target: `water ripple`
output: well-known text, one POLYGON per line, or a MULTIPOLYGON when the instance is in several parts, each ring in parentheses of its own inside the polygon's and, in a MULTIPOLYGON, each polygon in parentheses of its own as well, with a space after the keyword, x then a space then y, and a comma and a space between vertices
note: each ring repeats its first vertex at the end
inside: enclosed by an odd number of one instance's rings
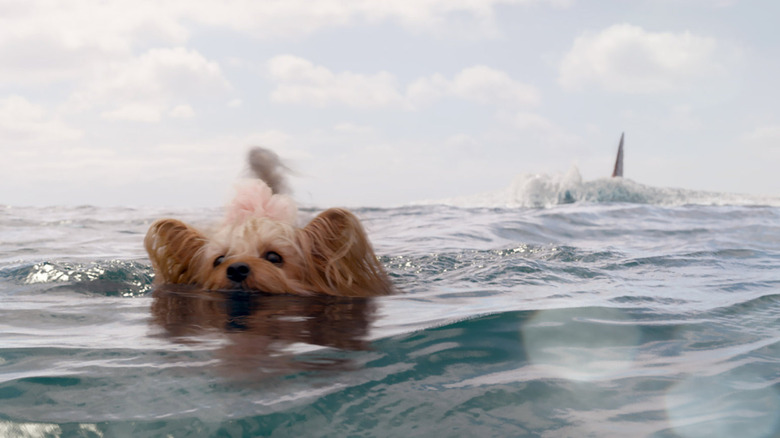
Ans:
POLYGON ((137 296, 145 294, 150 290, 153 277, 153 272, 148 264, 134 261, 118 260, 109 260, 105 261, 93 261, 82 263, 62 261, 49 261, 26 265, 7 267, 0 269, 0 279, 7 279, 17 284, 34 286, 34 290, 47 290, 53 287, 110 296, 137 296))

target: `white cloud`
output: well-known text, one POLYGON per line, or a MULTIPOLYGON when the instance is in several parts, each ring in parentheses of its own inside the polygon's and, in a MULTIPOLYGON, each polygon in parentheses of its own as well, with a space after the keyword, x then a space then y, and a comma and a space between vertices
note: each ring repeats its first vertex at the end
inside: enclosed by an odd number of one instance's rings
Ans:
POLYGON ((196 51, 179 47, 170 49, 166 48, 152 49, 140 56, 109 64, 95 72, 95 77, 89 79, 87 89, 80 93, 80 97, 88 101, 121 100, 132 100, 140 95, 147 98, 162 95, 186 95, 190 93, 198 94, 210 91, 225 89, 230 86, 222 74, 219 65, 215 62, 208 60, 196 51))
MULTIPOLYGON (((547 150, 535 149, 534 152, 537 157, 553 151, 566 151, 571 152, 573 149, 581 144, 581 139, 576 135, 572 134, 563 126, 541 115, 523 111, 517 112, 500 112, 498 118, 513 129, 522 133, 521 137, 523 143, 527 145, 538 146, 544 146, 547 150)), ((565 159, 569 160, 572 158, 568 157, 565 159)))
POLYGON ((76 79, 92 66, 129 55, 134 47, 145 42, 154 41, 169 43, 180 43, 190 37, 179 16, 164 13, 164 8, 152 1, 110 1, 90 0, 67 2, 51 0, 29 1, 4 2, 0 16, 0 79, 7 82, 31 83, 57 80, 76 79))
POLYGON ((345 123, 340 123, 334 126, 333 129, 336 133, 351 135, 361 135, 373 133, 374 129, 370 126, 360 125, 347 122, 343 122, 345 123))
MULTIPOLYGON (((283 160, 298 159, 310 156, 299 148, 300 137, 296 137, 286 132, 276 129, 271 129, 262 131, 254 131, 238 135, 230 134, 172 142, 160 143, 153 152, 161 157, 169 157, 180 156, 193 163, 198 168, 198 172, 210 166, 214 166, 215 162, 231 163, 231 165, 244 166, 245 155, 250 148, 257 146, 268 148, 278 153, 283 160)), ((238 172, 225 172, 225 178, 235 177, 238 172)))
POLYGON ((717 59, 718 44, 715 39, 694 35, 689 32, 676 33, 666 32, 648 32, 640 27, 628 24, 618 24, 595 34, 587 33, 575 39, 573 46, 563 59, 560 66, 559 81, 567 89, 581 89, 594 85, 610 91, 632 93, 649 93, 682 89, 698 81, 722 74, 724 67, 717 59))
POLYGON ((271 59, 268 64, 269 75, 277 84, 271 95, 271 100, 279 103, 302 104, 320 107, 336 104, 359 108, 399 107, 416 108, 446 98, 456 98, 483 104, 523 106, 537 104, 540 99, 538 91, 532 86, 513 80, 507 73, 484 66, 467 67, 450 79, 438 74, 415 80, 403 91, 394 75, 387 72, 366 75, 352 72, 335 72, 304 59, 290 55, 281 55, 271 59))
POLYGON ((166 111, 166 105, 161 102, 137 102, 135 103, 121 104, 116 108, 102 112, 101 117, 108 120, 117 120, 149 123, 160 122, 166 115, 171 118, 178 119, 190 119, 195 117, 195 111, 190 105, 177 105, 166 111))
POLYGON ((195 117, 195 112, 191 106, 187 105, 177 105, 169 111, 169 115, 174 118, 183 119, 189 119, 195 117))
POLYGON ((780 150, 780 125, 776 124, 769 124, 756 127, 750 132, 742 136, 743 141, 749 144, 756 146, 780 150))
POLYGON ((268 147, 274 150, 281 148, 289 149, 293 149, 293 139, 291 135, 283 131, 275 129, 270 130, 255 132, 247 135, 236 141, 236 144, 244 145, 268 147))
POLYGON ((269 60, 268 70, 272 79, 278 83, 277 88, 271 93, 271 100, 281 103, 306 104, 322 107, 334 102, 353 107, 366 108, 400 105, 404 99, 398 91, 397 81, 391 73, 383 72, 372 75, 365 75, 349 72, 334 73, 322 66, 317 66, 305 59, 289 55, 281 55, 269 60))
POLYGON ((511 104, 530 105, 539 103, 540 99, 538 91, 532 86, 515 81, 504 72, 484 66, 475 66, 464 70, 457 75, 451 83, 451 93, 455 96, 485 104, 497 102, 506 102, 511 104))
POLYGON ((18 1, 4 4, 0 20, 2 40, 5 41, 41 35, 59 43, 63 47, 73 49, 92 47, 102 51, 126 51, 136 42, 155 38, 181 42, 189 36, 187 30, 178 22, 181 18, 181 12, 170 14, 176 9, 169 9, 165 3, 148 0, 116 0, 112 1, 88 0, 65 2, 54 0, 37 0, 33 2, 18 1))
POLYGON ((64 141, 80 140, 83 136, 83 132, 76 128, 71 127, 56 116, 49 113, 44 107, 32 103, 22 96, 11 96, 0 100, 0 141, 10 146, 31 143, 58 143, 64 141))
POLYGON ((483 104, 533 105, 539 103, 540 99, 539 93, 534 87, 514 80, 505 72, 480 65, 464 69, 450 80, 439 74, 426 78, 419 79, 410 85, 407 92, 410 101, 417 105, 439 99, 443 97, 454 97, 483 104))
POLYGON ((664 124, 670 128, 689 131, 702 129, 704 125, 697 112, 691 105, 681 104, 673 107, 669 113, 667 121, 664 124))
POLYGON ((521 112, 520 113, 514 114, 510 121, 511 121, 512 125, 521 130, 531 130, 552 132, 558 130, 558 127, 548 119, 537 114, 521 112))
POLYGON ((503 5, 546 2, 559 7, 568 5, 569 0, 403 0, 385 1, 363 0, 273 0, 268 1, 234 0, 228 8, 220 1, 190 2, 181 0, 166 3, 168 11, 199 23, 211 26, 226 27, 260 37, 285 37, 307 35, 322 29, 365 23, 393 22, 417 31, 453 34, 465 27, 470 31, 469 37, 495 35, 496 29, 494 20, 496 7, 503 5))
POLYGON ((139 103, 130 103, 121 105, 111 110, 103 111, 101 117, 108 120, 119 120, 150 123, 162 121, 163 109, 157 104, 139 103))
POLYGON ((150 122, 160 121, 165 113, 173 117, 192 116, 194 112, 191 107, 184 104, 173 104, 185 99, 212 94, 221 94, 230 88, 230 83, 224 77, 218 64, 205 58, 196 51, 182 48, 153 49, 138 57, 108 64, 96 70, 84 83, 83 88, 75 92, 71 100, 74 106, 81 109, 96 107, 103 108, 102 117, 111 119, 150 122))
POLYGON ((758 126, 738 137, 738 153, 731 157, 724 173, 736 175, 737 183, 743 183, 749 181, 760 181, 761 192, 766 193, 774 192, 776 196, 780 191, 777 175, 777 164, 780 160, 780 123, 770 122, 758 126))
POLYGON ((438 33, 451 29, 450 34, 468 33, 471 38, 494 34, 496 8, 502 5, 546 2, 556 6, 565 5, 567 0, 397 0, 393 1, 347 0, 233 0, 228 3, 217 0, 85 0, 74 1, 37 0, 4 2, 0 7, 0 80, 25 83, 78 78, 89 67, 130 55, 141 47, 155 45, 184 44, 199 27, 211 27, 231 30, 261 38, 284 38, 304 36, 327 28, 368 23, 391 22, 419 31, 438 33))

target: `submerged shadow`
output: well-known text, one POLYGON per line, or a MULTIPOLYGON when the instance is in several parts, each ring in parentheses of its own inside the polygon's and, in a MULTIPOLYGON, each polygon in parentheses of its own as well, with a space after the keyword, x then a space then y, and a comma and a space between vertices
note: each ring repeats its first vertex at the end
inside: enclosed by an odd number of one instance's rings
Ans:
POLYGON ((160 327, 164 336, 177 343, 188 344, 203 342, 215 334, 224 339, 215 354, 221 366, 230 368, 230 374, 253 372, 273 373, 293 370, 351 368, 351 362, 342 354, 295 354, 290 347, 295 343, 318 347, 329 347, 342 350, 368 350, 369 344, 367 338, 375 312, 375 305, 371 298, 277 295, 240 291, 210 291, 179 285, 164 285, 154 289, 151 310, 153 324, 160 327))

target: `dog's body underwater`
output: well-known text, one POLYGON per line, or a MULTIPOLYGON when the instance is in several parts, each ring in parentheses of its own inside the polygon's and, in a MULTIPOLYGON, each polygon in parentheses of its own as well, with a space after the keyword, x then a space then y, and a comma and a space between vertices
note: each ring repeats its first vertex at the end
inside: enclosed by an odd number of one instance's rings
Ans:
POLYGON ((393 286, 373 250, 360 221, 350 211, 335 208, 324 211, 303 227, 297 227, 297 208, 293 200, 281 191, 287 191, 283 175, 284 167, 273 152, 257 148, 250 151, 250 166, 258 178, 242 181, 237 187, 237 194, 229 206, 222 222, 213 232, 203 232, 177 219, 161 219, 151 225, 144 242, 159 284, 186 284, 211 290, 242 290, 276 294, 355 296, 385 295, 393 292, 393 286))

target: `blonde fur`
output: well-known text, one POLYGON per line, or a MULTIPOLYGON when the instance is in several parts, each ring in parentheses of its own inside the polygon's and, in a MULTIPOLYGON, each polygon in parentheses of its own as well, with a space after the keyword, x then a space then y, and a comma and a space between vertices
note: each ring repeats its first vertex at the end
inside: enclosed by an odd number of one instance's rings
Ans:
POLYGON ((355 215, 345 209, 329 209, 319 215, 303 228, 297 228, 287 223, 264 217, 252 217, 237 224, 226 223, 214 233, 208 235, 176 219, 160 219, 150 227, 144 242, 155 272, 157 284, 189 284, 212 290, 242 289, 277 294, 294 294, 298 295, 321 294, 339 296, 372 296, 392 293, 393 288, 382 266, 377 259, 361 224, 355 215), (247 266, 247 277, 240 282, 229 279, 228 270, 239 265, 247 266), (282 263, 274 263, 266 259, 271 251, 281 256, 282 263))

